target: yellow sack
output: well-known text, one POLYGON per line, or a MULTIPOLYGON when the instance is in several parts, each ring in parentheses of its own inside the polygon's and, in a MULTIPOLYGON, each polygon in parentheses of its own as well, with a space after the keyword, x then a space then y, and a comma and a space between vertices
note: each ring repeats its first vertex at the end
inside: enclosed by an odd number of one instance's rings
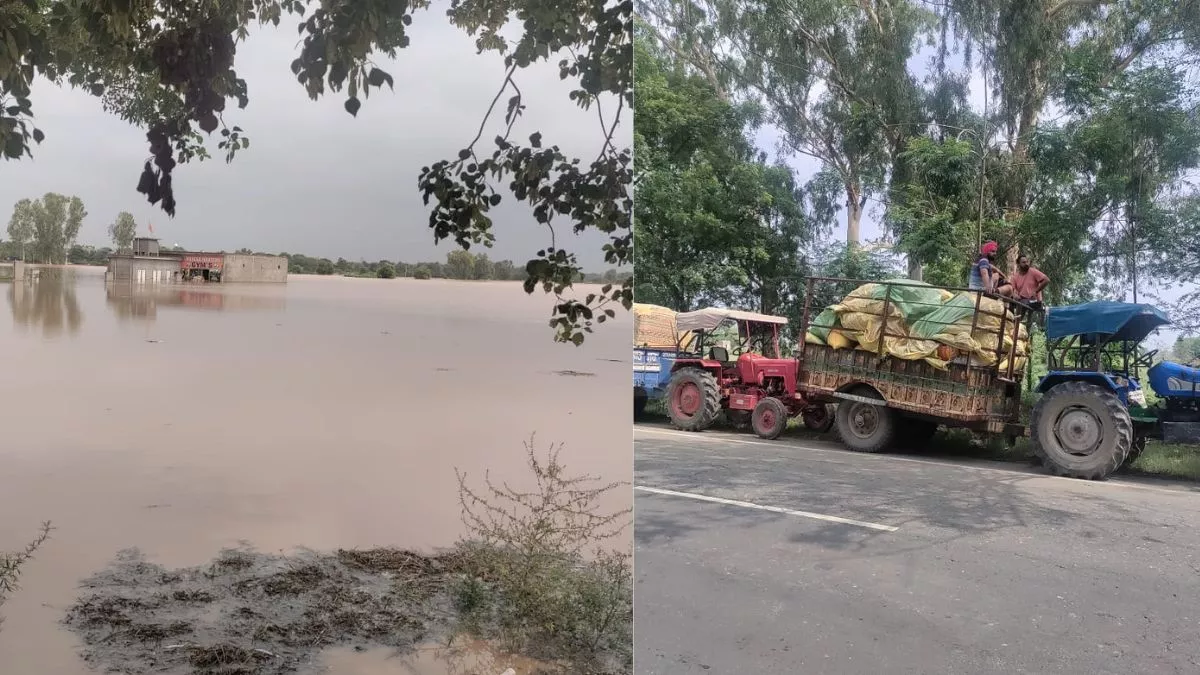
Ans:
POLYGON ((997 361, 995 352, 977 352, 970 355, 968 362, 971 367, 990 367, 996 365, 997 361))
POLYGON ((944 371, 948 369, 948 362, 944 361, 932 356, 924 358, 924 361, 936 369, 944 371))
POLYGON ((917 360, 926 359, 936 354, 938 343, 932 340, 928 340, 894 337, 889 337, 885 339, 886 352, 893 356, 905 360, 917 360))
MULTIPOLYGON (((846 296, 841 302, 832 307, 837 314, 850 313, 862 313, 878 317, 883 315, 884 299, 872 297, 878 291, 879 285, 874 283, 868 283, 857 288, 846 296)), ((902 316, 899 307, 894 303, 890 303, 888 312, 889 316, 898 318, 902 316)))
POLYGON ((849 348, 856 342, 846 331, 835 329, 830 331, 827 343, 831 347, 836 350, 845 349, 849 348))
POLYGON ((676 326, 676 312, 665 307, 641 303, 634 303, 633 307, 634 323, 634 345, 652 348, 674 348, 679 338, 676 326))
MULTIPOLYGON (((1026 357, 1018 356, 1015 359, 1013 366, 1013 374, 1016 375, 1023 373, 1027 361, 1026 357)), ((1000 373, 1005 374, 1008 372, 1009 360, 1010 357, 1006 357, 999 365, 998 369, 1000 373)))
POLYGON ((961 332, 947 332, 938 334, 932 338, 935 341, 955 348, 968 353, 979 350, 979 344, 969 335, 969 329, 961 332))

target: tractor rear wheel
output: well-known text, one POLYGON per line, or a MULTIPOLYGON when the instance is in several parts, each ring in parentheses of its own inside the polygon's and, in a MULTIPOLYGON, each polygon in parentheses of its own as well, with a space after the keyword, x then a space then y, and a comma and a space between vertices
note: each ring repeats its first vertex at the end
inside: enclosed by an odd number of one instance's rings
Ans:
POLYGON ((705 430, 713 424, 720 412, 720 392, 716 378, 712 373, 696 368, 685 368, 673 373, 669 383, 667 393, 668 411, 673 425, 682 430, 695 432, 705 430))
POLYGON ((1058 385, 1049 390, 1033 408, 1031 416, 1031 437, 1034 452, 1048 470, 1056 475, 1095 480, 1104 479, 1122 465, 1130 453, 1133 442, 1133 426, 1128 412, 1115 393, 1103 387, 1078 381, 1070 381, 1058 385))
POLYGON ((861 387, 847 392, 853 395, 881 400, 880 404, 865 403, 860 401, 844 400, 837 405, 835 418, 837 430, 843 444, 853 451, 873 453, 886 449, 892 444, 897 429, 896 416, 893 410, 887 407, 873 389, 861 387))
POLYGON ((806 408, 802 411, 801 418, 806 428, 810 431, 818 433, 826 433, 834 426, 835 406, 828 404, 821 404, 806 408))
POLYGON ((789 416, 786 406, 778 399, 769 397, 759 401, 754 410, 751 417, 751 424, 754 431, 759 437, 768 440, 773 440, 779 437, 786 428, 789 416))

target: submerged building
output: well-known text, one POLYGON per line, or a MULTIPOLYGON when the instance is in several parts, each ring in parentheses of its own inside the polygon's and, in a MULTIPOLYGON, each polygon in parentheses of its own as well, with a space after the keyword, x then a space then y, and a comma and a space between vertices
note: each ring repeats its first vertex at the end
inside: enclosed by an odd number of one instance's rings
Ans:
POLYGON ((160 247, 158 238, 135 238, 130 254, 112 254, 109 259, 106 280, 129 282, 137 284, 156 283, 174 283, 198 281, 241 283, 285 283, 287 279, 288 261, 282 256, 165 250, 160 247))

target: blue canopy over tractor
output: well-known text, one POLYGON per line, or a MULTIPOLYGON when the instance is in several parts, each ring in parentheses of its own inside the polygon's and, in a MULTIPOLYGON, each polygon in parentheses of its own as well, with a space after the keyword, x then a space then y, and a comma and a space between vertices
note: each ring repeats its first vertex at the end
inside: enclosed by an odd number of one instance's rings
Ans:
POLYGON ((1055 340, 1080 335, 1094 335, 1117 341, 1140 341, 1157 328, 1171 323, 1170 318, 1162 311, 1152 305, 1107 301, 1096 301, 1081 304, 1049 308, 1047 312, 1045 331, 1048 340, 1055 340))

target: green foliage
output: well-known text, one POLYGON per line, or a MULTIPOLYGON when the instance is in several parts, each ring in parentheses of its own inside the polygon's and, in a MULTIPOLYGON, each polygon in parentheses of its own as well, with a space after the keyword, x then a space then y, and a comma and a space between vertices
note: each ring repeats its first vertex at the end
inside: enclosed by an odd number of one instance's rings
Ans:
POLYGON ((36 262, 53 263, 64 263, 87 213, 80 197, 69 197, 55 193, 47 193, 39 200, 22 199, 15 204, 8 230, 11 239, 24 251, 28 247, 31 258, 36 262))
POLYGON ((136 235, 137 225, 133 215, 127 212, 120 212, 113 223, 109 225, 108 232, 110 238, 116 246, 119 252, 127 252, 131 250, 133 240, 136 235))
POLYGON ((870 198, 882 193, 891 158, 904 148, 906 137, 917 129, 920 99, 915 78, 905 69, 922 29, 931 23, 931 15, 919 3, 890 3, 885 11, 875 11, 870 2, 857 5, 839 0, 769 0, 755 4, 734 0, 706 0, 697 4, 675 0, 653 0, 643 10, 657 39, 711 82, 722 81, 713 74, 718 68, 734 74, 729 80, 739 95, 759 98, 766 106, 769 119, 783 132, 787 149, 821 160, 827 177, 835 177, 842 202, 847 208, 848 242, 859 243, 859 224, 870 198))
POLYGON ((88 245, 80 245, 76 244, 69 249, 67 261, 71 264, 80 265, 103 266, 107 264, 110 256, 114 251, 111 247, 96 247, 88 245))
POLYGON ((377 272, 377 276, 382 279, 392 279, 396 277, 396 269, 391 263, 383 262, 378 265, 377 272))
POLYGON ((755 107, 734 105, 723 101, 707 79, 677 69, 646 39, 639 35, 634 47, 638 95, 635 104, 636 183, 639 196, 634 208, 638 225, 635 235, 638 252, 637 299, 686 311, 703 304, 722 303, 770 313, 794 311, 804 270, 801 248, 821 233, 804 214, 804 196, 788 167, 767 164, 747 137, 747 128, 754 121, 755 107))
POLYGON ((316 266, 316 274, 321 275, 326 275, 326 276, 334 274, 334 268, 332 263, 327 260, 323 260, 316 266))
POLYGON ((432 278, 432 273, 428 266, 420 265, 414 270, 413 276, 415 279, 426 280, 432 278))
MULTIPOLYGON (((1136 285, 1196 283, 1200 274, 1182 249, 1197 238, 1193 188, 1184 178, 1196 168, 1200 98, 1192 86, 1200 55, 1200 6, 1195 0, 1128 3, 1007 0, 985 3, 962 0, 934 4, 905 0, 882 5, 825 0, 756 4, 733 0, 650 0, 639 7, 655 40, 673 53, 679 66, 707 80, 729 100, 760 99, 768 119, 782 129, 789 149, 819 158, 824 168, 807 188, 810 217, 828 224, 845 204, 850 222, 870 198, 884 199, 884 219, 900 251, 909 256, 910 271, 938 283, 961 283, 982 239, 997 239, 1009 265, 1021 251, 1052 278, 1047 300, 1065 303, 1102 295, 1120 296, 1136 285), (910 54, 921 39, 939 47, 932 75, 921 85, 907 68, 910 54), (989 91, 987 111, 971 110, 968 86, 981 65, 989 91), (948 56, 957 49, 965 56, 963 72, 948 70, 948 56), (1052 104, 1064 113, 1051 121, 1043 115, 1052 104)), ((1191 293, 1173 311, 1189 326, 1200 328, 1200 293, 1191 293)))
MULTIPOLYGON (((290 17, 301 37, 299 53, 290 65, 292 75, 314 101, 330 91, 344 96, 344 110, 355 117, 373 90, 392 87, 393 77, 373 63, 372 56, 396 57, 410 43, 416 13, 431 6, 426 0, 214 0, 202 3, 113 3, 108 0, 24 0, 0 3, 4 50, 0 50, 0 151, 8 160, 31 156, 31 142, 42 142, 44 132, 33 127, 32 81, 37 77, 83 89, 102 99, 105 109, 146 130, 151 158, 142 168, 137 190, 172 216, 177 209, 172 177, 177 165, 209 156, 204 137, 219 131, 217 146, 228 162, 250 146, 246 131, 225 119, 229 101, 244 109, 251 86, 236 72, 236 49, 255 25, 278 25, 290 17)), ((537 224, 545 226, 551 243, 525 265, 527 294, 538 288, 557 297, 552 325, 559 341, 580 344, 594 321, 611 315, 610 304, 632 305, 630 282, 580 301, 566 294, 580 270, 575 255, 556 243, 551 226, 568 219, 576 234, 593 228, 610 236, 603 248, 606 262, 617 267, 632 263, 630 150, 612 142, 624 108, 632 103, 631 0, 609 3, 547 3, 530 0, 455 0, 446 12, 452 23, 476 38, 477 50, 502 53, 507 71, 477 135, 453 158, 422 168, 417 185, 430 209, 429 225, 437 241, 452 239, 464 250, 473 245, 491 246, 494 240, 489 212, 508 196, 531 207, 537 224), (592 161, 569 156, 538 132, 529 134, 527 143, 512 138, 513 126, 528 108, 516 81, 523 68, 546 62, 558 64, 560 76, 574 85, 569 98, 584 109, 598 112, 602 149, 592 161), (482 135, 504 95, 505 132, 486 142, 482 135), (600 107, 604 96, 616 101, 615 110, 600 107)))

